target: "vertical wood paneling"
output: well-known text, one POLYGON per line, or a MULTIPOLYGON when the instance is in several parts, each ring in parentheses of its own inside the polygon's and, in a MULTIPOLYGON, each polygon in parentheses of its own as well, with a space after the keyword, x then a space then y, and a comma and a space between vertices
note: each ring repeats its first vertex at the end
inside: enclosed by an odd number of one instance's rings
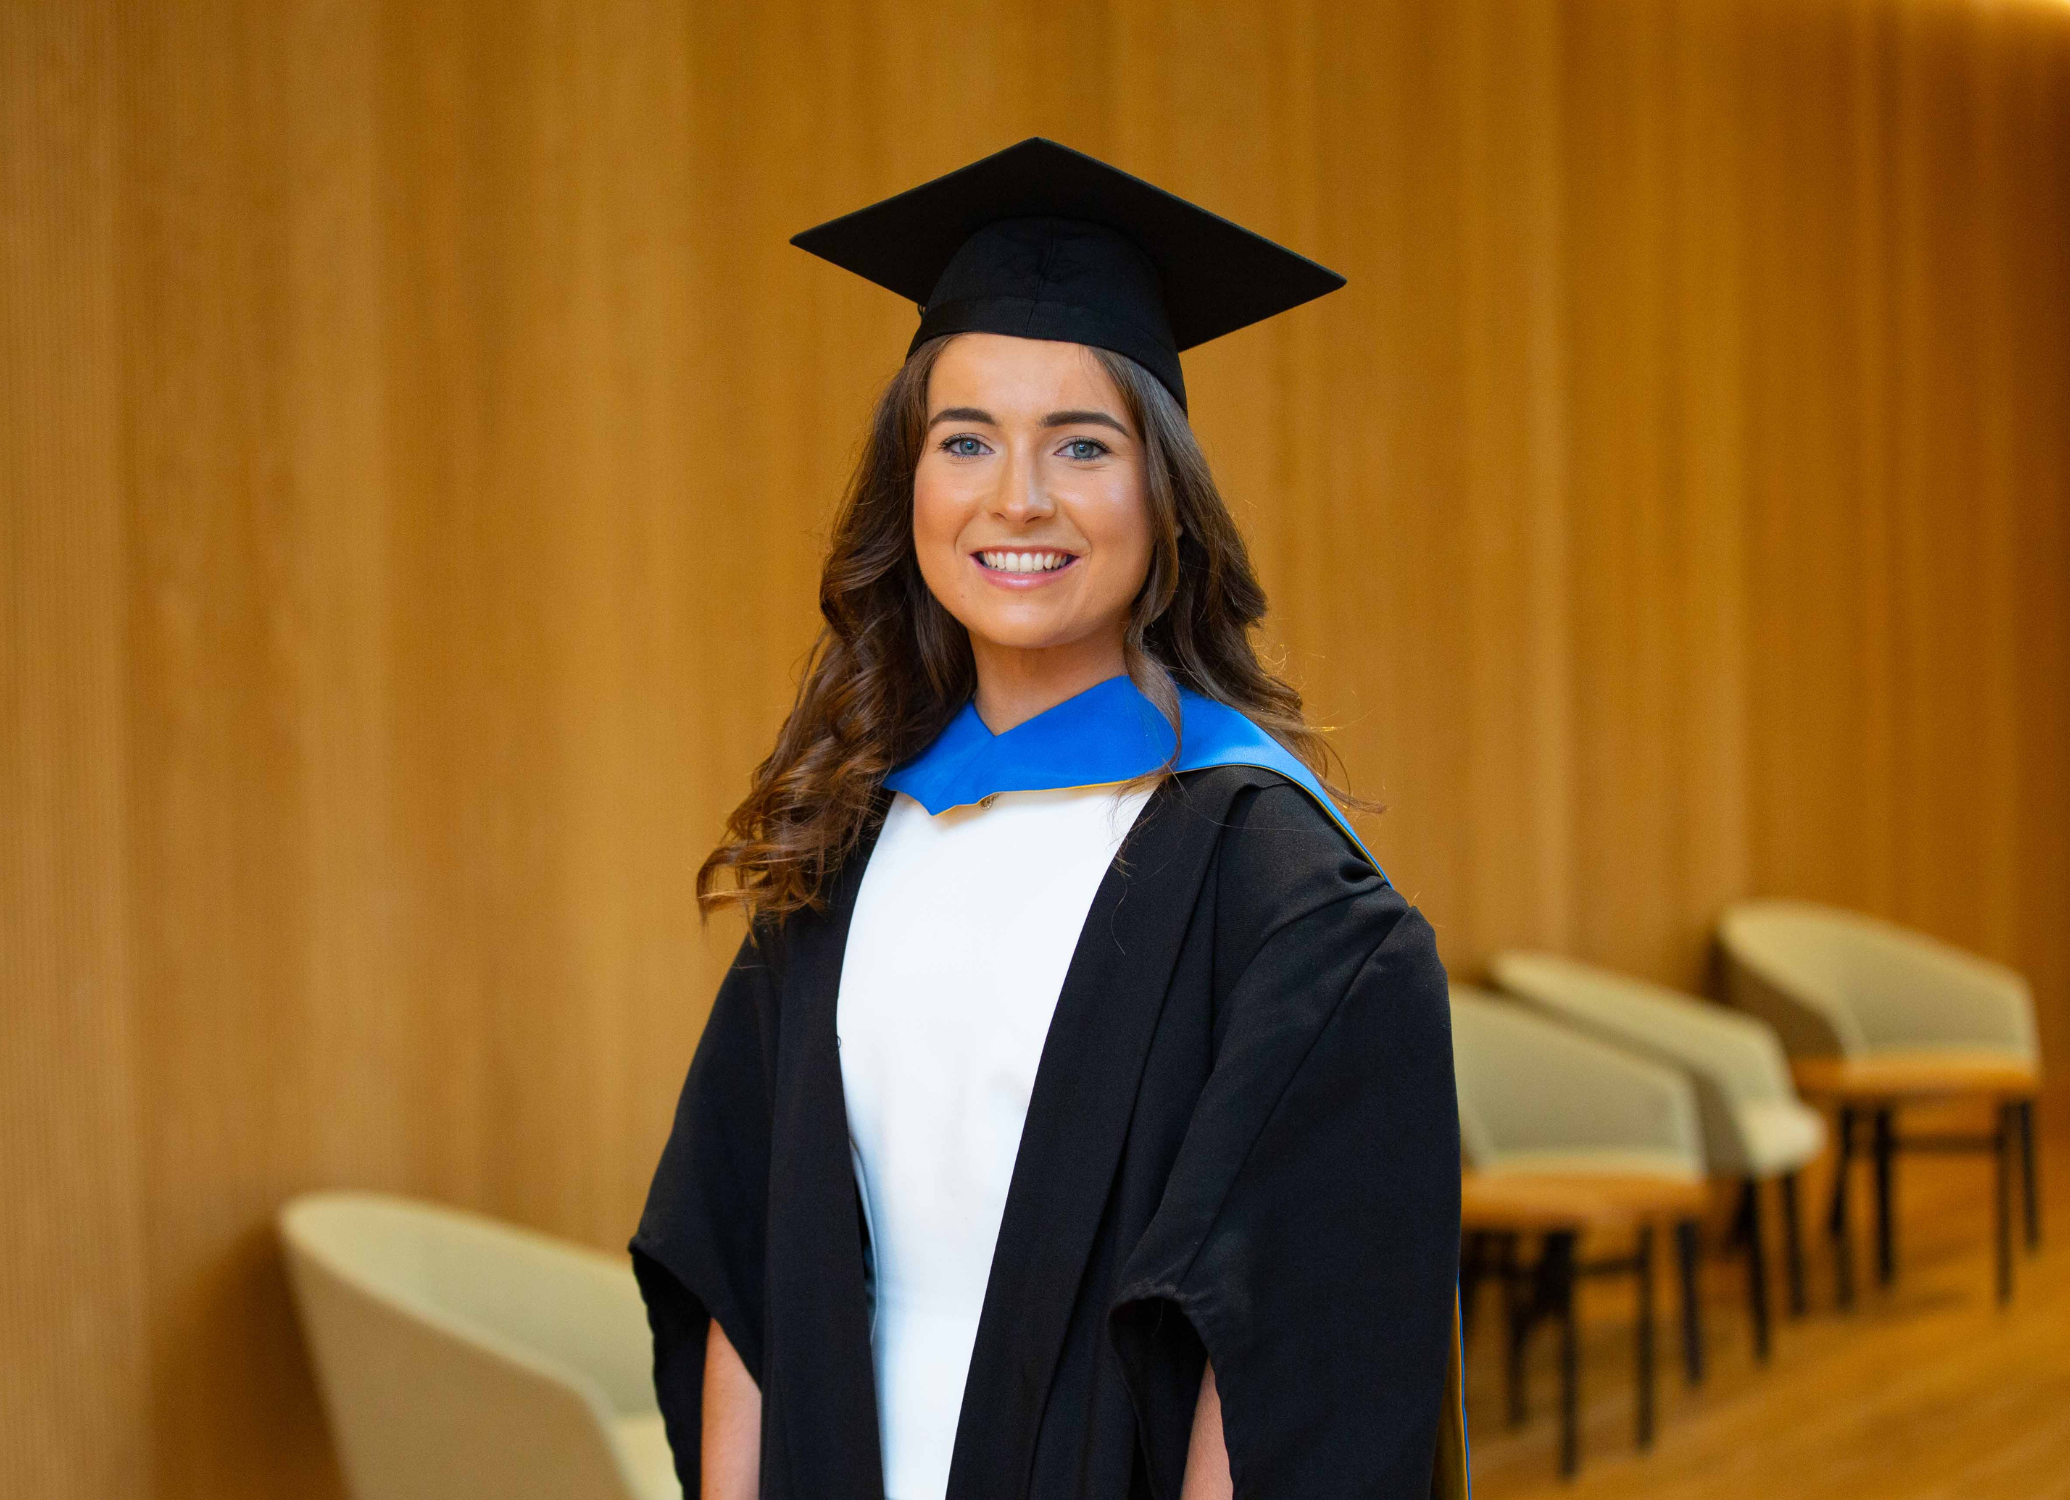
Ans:
MULTIPOLYGON (((2010 173, 2002 165, 1995 207, 2007 371, 2000 386, 2007 396, 2007 492, 2012 498, 2017 784, 2017 856, 2012 953, 2038 988, 2043 1046, 2052 1061, 2070 1057, 2070 942, 2065 939, 2063 916, 2070 887, 2070 663, 2070 486, 2070 421, 2070 308, 2033 290, 2070 284, 2070 248, 2060 236, 2032 233, 2032 226, 2070 224, 2070 171, 2010 173)), ((2060 17, 2042 7, 2015 11, 1998 33, 1993 73, 2003 141, 2070 141, 2070 55, 2059 41, 2060 17)), ((2058 1123, 2070 1116, 2060 1084, 2053 1099, 2058 1123)))
POLYGON ((0 1066, 0 1490, 50 1496, 250 1497, 338 1492, 267 1220, 288 1193, 338 1183, 424 1192, 611 1246, 626 1237, 734 928, 694 922, 693 871, 783 714, 813 628, 817 555, 869 401, 910 337, 910 309, 786 247, 794 230, 1037 130, 1107 155, 1349 272, 1346 292, 1188 356, 1196 420, 1275 597, 1268 636, 1336 736, 1354 786, 1389 805, 1369 830, 1464 976, 1501 945, 1541 944, 1695 984, 1717 906, 1747 893, 1797 893, 1886 913, 2018 962, 2036 981, 2050 1057, 2070 1050, 2070 16, 2059 3, 1565 0, 966 3, 185 0, 155 7, 13 6, 0 15, 0 484, 0 982, 8 1026, 0 1066))
POLYGON ((25 1495, 150 1494, 152 1483, 145 1266, 129 879, 124 858, 127 799, 122 367, 115 267, 117 219, 114 34, 101 6, 0 11, 0 498, 0 1180, 0 1492, 25 1495))
POLYGON ((1464 480, 1457 500, 1469 530, 1468 564, 1462 571, 1463 630, 1470 645, 1471 708, 1463 729, 1466 764, 1461 801, 1489 814, 1456 825, 1468 844, 1460 886, 1450 897, 1475 931, 1509 933, 1513 942, 1564 950, 1573 940, 1572 654, 1564 432, 1566 379, 1562 350, 1560 54, 1552 10, 1537 7, 1517 16, 1476 5, 1462 10, 1460 68, 1461 336, 1466 364, 1463 397, 1464 480), (1501 623, 1520 616, 1533 622, 1522 638, 1501 623))

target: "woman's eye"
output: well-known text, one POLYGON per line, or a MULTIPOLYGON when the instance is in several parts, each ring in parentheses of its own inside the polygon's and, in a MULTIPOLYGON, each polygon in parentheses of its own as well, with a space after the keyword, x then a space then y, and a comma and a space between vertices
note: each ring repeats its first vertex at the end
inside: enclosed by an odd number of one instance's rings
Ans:
POLYGON ((1068 441, 1064 447, 1064 455, 1072 460, 1087 461, 1104 456, 1109 450, 1104 443, 1088 438, 1081 438, 1068 441))
POLYGON ((953 456, 964 457, 973 457, 980 456, 987 450, 982 440, 968 435, 951 437, 942 444, 943 451, 953 456))

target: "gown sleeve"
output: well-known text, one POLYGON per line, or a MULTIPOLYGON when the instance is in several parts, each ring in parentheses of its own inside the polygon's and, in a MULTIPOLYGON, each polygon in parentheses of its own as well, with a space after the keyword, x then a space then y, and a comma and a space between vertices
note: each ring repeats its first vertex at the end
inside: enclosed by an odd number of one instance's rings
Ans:
MULTIPOLYGON (((1459 1155, 1446 982, 1431 929, 1297 787, 1275 784, 1233 806, 1215 879, 1214 1061, 1155 1216, 1125 1262, 1111 1314, 1112 1335, 1132 1397, 1146 1419, 1188 1399, 1204 1353, 1215 1369, 1236 1496, 1427 1500, 1453 1362, 1459 1217, 1459 1155)), ((1151 1488, 1163 1500, 1179 1495, 1181 1475, 1149 1453, 1151 1488)))
POLYGON ((778 985, 775 938, 768 933, 744 942, 718 992, 679 1100, 675 1120, 630 1250, 653 1336, 657 1396, 685 1496, 700 1494, 702 1389, 708 1327, 714 1318, 758 1384, 762 1376, 765 1255, 778 985))

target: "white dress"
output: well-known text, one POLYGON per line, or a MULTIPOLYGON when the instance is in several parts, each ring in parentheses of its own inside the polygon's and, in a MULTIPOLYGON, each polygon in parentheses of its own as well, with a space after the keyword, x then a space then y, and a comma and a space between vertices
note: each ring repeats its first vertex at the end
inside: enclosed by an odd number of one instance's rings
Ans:
POLYGON ((1149 794, 1094 787, 1004 794, 933 817, 903 793, 895 798, 862 880, 847 940, 838 998, 837 1027, 851 1148, 871 1239, 872 1337, 887 1500, 940 1500, 944 1496, 966 1375, 1021 1132, 1051 1016, 1094 895, 1149 794))

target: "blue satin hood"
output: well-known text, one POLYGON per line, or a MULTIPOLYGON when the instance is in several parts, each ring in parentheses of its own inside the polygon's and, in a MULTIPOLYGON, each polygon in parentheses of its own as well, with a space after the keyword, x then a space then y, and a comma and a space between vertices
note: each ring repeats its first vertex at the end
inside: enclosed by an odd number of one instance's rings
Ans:
MULTIPOLYGON (((923 753, 888 774, 884 785, 916 799, 931 815, 976 802, 996 793, 1119 784, 1156 770, 1172 759, 1172 726, 1126 675, 1108 679, 1000 735, 991 734, 969 702, 923 753)), ((1226 765, 1250 765, 1274 771, 1303 788, 1334 821, 1377 872, 1380 866, 1312 772, 1284 746, 1235 709, 1182 688, 1180 751, 1174 771, 1184 772, 1226 765)))

